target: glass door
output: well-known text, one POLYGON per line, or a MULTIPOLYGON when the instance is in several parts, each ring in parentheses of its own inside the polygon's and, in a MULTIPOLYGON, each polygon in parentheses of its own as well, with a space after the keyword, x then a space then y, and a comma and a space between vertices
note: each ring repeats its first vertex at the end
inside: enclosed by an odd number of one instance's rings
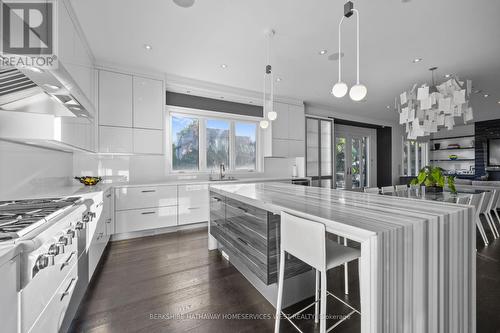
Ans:
POLYGON ((311 177, 312 181, 312 186, 333 188, 333 153, 332 148, 333 128, 333 124, 332 120, 307 117, 306 120, 306 176, 311 177))
POLYGON ((368 142, 369 138, 364 136, 355 136, 348 134, 343 135, 339 134, 335 139, 335 171, 335 182, 336 188, 353 189, 360 188, 368 186, 368 142))

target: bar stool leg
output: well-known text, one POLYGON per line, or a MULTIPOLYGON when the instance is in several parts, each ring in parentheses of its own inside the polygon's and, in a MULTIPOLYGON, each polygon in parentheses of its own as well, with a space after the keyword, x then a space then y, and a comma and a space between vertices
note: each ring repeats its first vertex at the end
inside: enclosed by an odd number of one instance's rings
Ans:
MULTIPOLYGON (((345 287, 345 294, 347 295, 349 294, 348 277, 348 262, 344 263, 344 269, 345 287)), ((344 238, 344 246, 347 246, 347 238, 344 238)))
POLYGON ((488 212, 486 212, 485 215, 489 221, 490 225, 490 229, 491 227, 495 235, 495 238, 498 238, 500 236, 492 215, 490 211, 488 212))
POLYGON ((327 297, 327 277, 326 270, 321 272, 321 301, 320 322, 320 333, 326 333, 326 319, 327 297))
POLYGON ((483 227, 479 217, 477 217, 476 220, 476 224, 484 242, 485 246, 489 245, 487 244, 489 243, 483 227))
POLYGON ((276 307, 275 329, 275 333, 279 333, 281 315, 282 305, 283 286, 284 282, 285 259, 285 253, 282 249, 282 251, 280 251, 280 265, 279 269, 278 288, 278 297, 276 307))
POLYGON ((315 272, 315 277, 316 281, 315 286, 315 323, 318 323, 319 321, 319 309, 320 303, 319 305, 320 298, 320 294, 319 296, 320 290, 320 274, 319 270, 316 269, 315 272))

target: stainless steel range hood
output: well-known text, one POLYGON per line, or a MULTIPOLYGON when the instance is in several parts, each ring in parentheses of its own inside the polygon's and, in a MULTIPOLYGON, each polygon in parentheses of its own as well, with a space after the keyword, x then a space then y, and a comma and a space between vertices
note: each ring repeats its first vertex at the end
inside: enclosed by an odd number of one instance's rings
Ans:
POLYGON ((49 70, 25 67, 19 68, 7 66, 0 66, 0 110, 49 114, 57 116, 66 116, 90 118, 94 117, 94 109, 92 104, 79 89, 74 81, 60 63, 58 68, 53 70, 49 70))

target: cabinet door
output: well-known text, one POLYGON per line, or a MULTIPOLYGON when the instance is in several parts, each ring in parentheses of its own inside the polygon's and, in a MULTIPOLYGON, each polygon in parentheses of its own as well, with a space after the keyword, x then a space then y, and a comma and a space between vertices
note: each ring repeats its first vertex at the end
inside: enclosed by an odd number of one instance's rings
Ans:
POLYGON ((105 234, 108 236, 107 241, 109 240, 109 236, 113 235, 115 233, 114 216, 114 204, 113 191, 114 190, 110 189, 104 193, 104 203, 103 210, 106 212, 105 217, 106 215, 105 224, 105 234))
POLYGON ((99 152, 108 153, 133 153, 133 129, 131 128, 101 126, 100 126, 99 127, 99 152))
POLYGON ((168 207, 150 208, 137 210, 117 211, 116 214, 116 233, 123 233, 168 227, 177 225, 177 206, 172 206, 168 207))
POLYGON ((295 140, 289 140, 288 143, 288 157, 305 157, 305 141, 295 140))
POLYGON ((7 260, 4 264, 0 265, 0 312, 2 315, 2 331, 7 332, 17 332, 18 300, 17 287, 19 283, 18 278, 18 262, 19 256, 10 260, 7 260))
POLYGON ((99 124, 102 125, 132 127, 132 121, 133 115, 132 111, 133 99, 133 91, 132 76, 128 75, 100 70, 99 73, 99 124))
POLYGON ((163 154, 163 131, 159 130, 139 129, 134 128, 133 130, 134 136, 134 140, 133 148, 134 153, 151 154, 163 154))
POLYGON ((305 141, 305 120, 304 107, 302 106, 290 105, 288 114, 289 122, 289 139, 296 140, 300 140, 305 141))
POLYGON ((158 80, 143 78, 134 76, 133 81, 133 126, 137 128, 159 129, 163 129, 163 97, 164 93, 163 88, 163 82, 158 80))
POLYGON ((288 157, 289 153, 289 140, 277 139, 273 139, 273 143, 272 154, 273 157, 288 157))
MULTIPOLYGON (((288 105, 283 103, 274 103, 274 109, 277 113, 277 119, 271 122, 272 124, 272 133, 273 139, 277 138, 278 139, 288 139, 289 135, 289 124, 288 105)), ((274 151, 273 154, 274 156, 274 151)))
POLYGON ((208 221, 209 217, 209 202, 208 195, 209 197, 208 185, 183 185, 178 187, 178 202, 179 206, 178 211, 178 225, 202 222, 208 221))

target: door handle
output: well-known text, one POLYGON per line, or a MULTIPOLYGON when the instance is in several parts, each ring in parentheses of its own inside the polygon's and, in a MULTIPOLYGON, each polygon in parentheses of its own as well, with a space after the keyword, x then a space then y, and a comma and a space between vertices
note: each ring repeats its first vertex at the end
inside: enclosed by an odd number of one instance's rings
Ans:
POLYGON ((156 192, 156 190, 143 190, 140 192, 145 193, 149 193, 156 192))
POLYGON ((60 270, 63 270, 65 266, 67 266, 71 260, 73 256, 75 253, 75 251, 73 251, 73 253, 72 251, 68 257, 67 257, 66 261, 62 263, 60 270))
POLYGON ((143 212, 140 214, 144 215, 155 214, 155 212, 153 211, 149 211, 151 212, 143 212))
POLYGON ((69 290, 74 289, 75 283, 76 282, 78 278, 72 278, 68 286, 64 292, 61 295, 60 301, 61 301, 65 298, 64 297, 69 295, 72 291, 69 290))

